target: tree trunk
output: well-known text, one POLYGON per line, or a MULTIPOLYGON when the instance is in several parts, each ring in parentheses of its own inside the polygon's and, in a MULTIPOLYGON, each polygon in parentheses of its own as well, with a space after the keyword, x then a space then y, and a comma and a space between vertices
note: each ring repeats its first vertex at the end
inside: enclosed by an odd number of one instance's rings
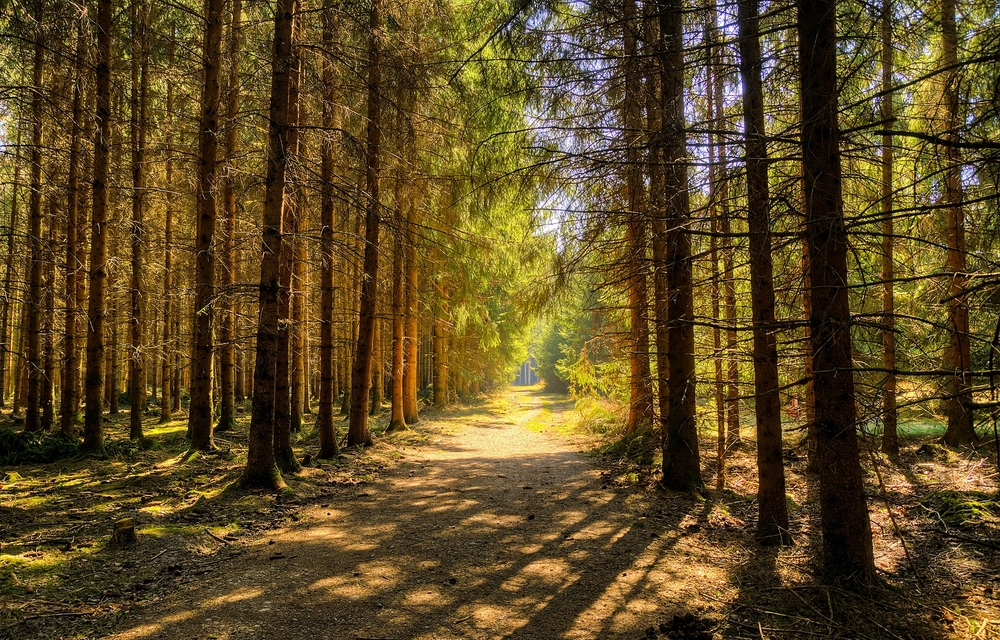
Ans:
POLYGON ((663 129, 662 134, 665 169, 664 180, 664 199, 669 217, 666 236, 667 252, 666 260, 668 300, 668 354, 670 389, 669 410, 663 456, 663 483, 668 489, 689 490, 702 486, 696 423, 696 413, 691 240, 688 228, 690 217, 686 160, 687 156, 684 119, 683 8, 681 0, 661 0, 659 4, 660 14, 662 115, 663 129))
POLYGON ((134 2, 131 8, 132 15, 131 122, 132 164, 132 203, 130 309, 130 328, 131 346, 129 354, 130 439, 139 439, 143 437, 142 421, 145 409, 144 348, 144 302, 141 289, 142 279, 144 226, 145 172, 144 160, 146 141, 148 76, 148 62, 149 50, 146 25, 149 15, 147 4, 134 2))
MULTIPOLYGON (((944 148, 945 163, 944 203, 947 207, 947 256, 946 271, 952 274, 949 290, 949 322, 951 329, 948 369, 952 371, 948 400, 948 426, 942 441, 947 445, 954 446, 975 443, 977 439, 974 427, 972 401, 970 331, 968 301, 965 291, 968 282, 964 218, 961 149, 951 143, 944 148)), ((957 36, 955 0, 940 0, 942 44, 941 66, 949 71, 945 74, 943 99, 947 121, 943 139, 956 143, 963 120, 959 112, 957 36)))
POLYGON ((825 570, 830 578, 857 584, 871 583, 875 577, 870 523, 861 472, 857 435, 847 275, 847 235, 844 222, 837 110, 836 36, 836 0, 801 0, 798 5, 799 54, 801 87, 803 165, 805 180, 807 234, 809 241, 812 306, 811 323, 815 385, 817 445, 819 458, 821 521, 825 570))
POLYGON ((215 267, 214 240, 217 219, 215 186, 217 175, 217 158, 219 133, 220 71, 224 0, 206 0, 206 18, 203 45, 204 84, 202 93, 199 144, 199 180, 196 193, 197 213, 197 233, 195 241, 195 285, 194 312, 192 317, 193 337, 191 368, 189 427, 192 450, 214 450, 212 388, 214 303, 215 295, 215 267))
POLYGON ((403 407, 404 334, 404 317, 403 317, 405 277, 403 253, 403 233, 404 223, 400 208, 402 204, 404 188, 402 172, 398 172, 396 181, 395 214, 396 220, 393 249, 391 304, 392 325, 391 372, 391 413, 387 433, 406 430, 403 407))
POLYGON ((649 326, 647 282, 648 278, 647 255, 647 226, 645 221, 641 147, 643 139, 641 61, 638 55, 639 26, 635 0, 623 0, 624 59, 625 73, 624 121, 626 153, 626 241, 628 281, 628 302, 630 322, 629 351, 630 375, 630 390, 629 411, 625 426, 626 433, 634 434, 651 428, 654 416, 649 353, 649 326))
MULTIPOLYGON (((8 380, 13 381, 16 387, 17 375, 16 358, 11 361, 9 370, 8 364, 12 335, 10 318, 14 308, 12 304, 13 293, 12 284, 18 259, 15 253, 15 231, 19 225, 19 193, 20 181, 22 128, 18 126, 16 138, 16 147, 14 159, 14 173, 12 187, 10 216, 7 231, 7 255, 5 267, 2 296, 2 316, 0 316, 0 407, 4 407, 8 380)), ((13 394, 15 407, 17 393, 13 394)))
MULTIPOLYGON (((718 251, 720 224, 720 188, 723 178, 716 152, 718 146, 720 159, 724 153, 721 142, 722 138, 719 134, 710 134, 708 147, 710 174, 709 201, 712 234, 710 240, 711 285, 713 328, 714 394, 717 428, 716 457, 716 489, 721 491, 725 486, 726 436, 726 404, 724 364, 720 324, 721 298, 722 294, 718 261, 718 251)), ((707 87, 708 91, 708 116, 716 130, 721 130, 724 124, 722 103, 724 99, 721 52, 718 29, 718 14, 715 4, 710 5, 711 20, 708 30, 710 44, 707 87)))
POLYGON ((42 0, 34 0, 35 34, 31 110, 32 143, 30 175, 29 216, 29 231, 30 253, 27 304, 27 334, 26 365, 28 369, 28 387, 25 422, 25 431, 32 432, 41 430, 42 357, 40 341, 40 323, 43 316, 42 272, 44 259, 42 242, 42 215, 41 190, 43 126, 42 122, 44 43, 44 4, 42 0))
POLYGON ((321 161, 322 183, 321 206, 321 252, 322 258, 321 283, 320 344, 320 392, 318 412, 318 427, 320 447, 317 457, 321 459, 335 458, 339 453, 333 415, 336 390, 334 341, 335 285, 334 255, 335 195, 334 190, 335 172, 334 153, 341 126, 337 101, 335 59, 334 55, 335 37, 339 26, 333 0, 325 0, 323 15, 323 57, 322 61, 323 97, 323 136, 321 140, 321 161))
MULTIPOLYGON (((60 430, 65 435, 72 435, 75 430, 77 416, 79 412, 79 388, 80 362, 77 336, 81 311, 77 297, 78 279, 83 279, 83 270, 81 262, 84 234, 80 232, 84 222, 81 205, 80 169, 81 123, 83 112, 83 63, 85 52, 85 35, 83 19, 77 19, 76 65, 74 72, 70 150, 69 154, 65 278, 65 312, 63 350, 65 361, 60 408, 60 430)), ((2 406, 3 375, 0 371, 0 406, 2 406)), ((6 337, 6 321, 1 333, 6 337)), ((5 359, 0 356, 0 369, 5 359)))
POLYGON ((104 375, 105 329, 105 291, 107 275, 108 169, 111 105, 111 68, 112 0, 98 0, 97 7, 96 93, 95 145, 93 159, 93 183, 88 314, 87 355, 85 382, 84 440, 82 450, 86 453, 103 453, 104 441, 102 423, 104 375))
POLYGON ((405 423, 411 425, 419 422, 417 395, 419 373, 418 368, 418 275, 416 251, 417 198, 419 191, 413 184, 412 174, 415 170, 416 152, 416 141, 411 138, 408 142, 410 158, 410 171, 409 182, 411 197, 407 198, 406 205, 404 263, 405 275, 404 348, 403 412, 405 423))
POLYGON ((370 36, 368 56, 368 116, 365 183, 366 189, 364 262, 359 311, 358 340, 352 370, 352 388, 348 438, 348 446, 371 445, 371 438, 368 422, 369 399, 376 316, 380 213, 379 208, 379 170, 381 135, 380 57, 378 35, 380 20, 380 0, 373 0, 370 18, 370 36))
POLYGON ((757 539, 763 545, 777 545, 790 543, 782 450, 782 439, 775 318, 775 305, 769 207, 768 160, 764 112, 758 0, 740 0, 738 7, 739 37, 741 57, 740 69, 743 82, 743 106, 746 143, 746 174, 750 262, 756 430, 757 436, 757 462, 759 478, 757 539))
POLYGON ((220 329, 220 413, 216 431, 225 431, 235 427, 235 321, 235 301, 236 266, 235 243, 237 208, 234 185, 235 165, 238 141, 239 83, 240 36, 242 27, 242 0, 232 0, 227 58, 229 69, 227 80, 225 153, 226 164, 223 182, 223 208, 225 217, 221 277, 221 285, 223 290, 220 329))
POLYGON ((448 373, 446 363, 445 347, 446 339, 445 335, 444 304, 442 288, 437 282, 436 291, 438 295, 438 301, 435 306, 435 315, 433 321, 433 367, 432 378, 433 396, 432 400, 435 407, 440 409, 446 407, 448 403, 448 373))
MULTIPOLYGON (((897 427, 897 411, 895 361, 894 278, 893 252, 894 238, 893 210, 894 206, 893 179, 894 170, 893 137, 890 133, 882 136, 881 163, 882 262, 882 329, 883 367, 887 371, 883 385, 883 434, 881 444, 882 453, 896 457, 899 453, 897 427)), ((880 100, 880 116, 887 131, 894 126, 893 85, 893 22, 891 0, 882 0, 881 35, 882 96, 880 100)))
POLYGON ((245 488, 263 488, 280 489, 285 486, 274 460, 273 429, 275 413, 275 386, 279 313, 279 257, 282 249, 281 220, 284 196, 287 152, 289 76, 291 71, 292 17, 295 0, 276 0, 275 19, 264 204, 262 224, 263 230, 259 298, 259 313, 254 374, 254 386, 247 465, 239 483, 245 488))
MULTIPOLYGON (((176 286, 176 278, 173 272, 173 223, 174 201, 173 166, 173 131, 174 85, 172 78, 168 76, 165 114, 166 144, 165 177, 166 181, 164 235, 164 268, 165 272, 163 284, 163 333, 162 340, 163 348, 162 371, 163 386, 162 390, 159 422, 162 424, 171 421, 173 404, 178 398, 173 389, 174 369, 171 365, 174 357, 174 344, 176 334, 171 331, 174 321, 174 298, 176 286)), ((173 28, 168 46, 168 64, 173 67, 176 34, 173 28)))

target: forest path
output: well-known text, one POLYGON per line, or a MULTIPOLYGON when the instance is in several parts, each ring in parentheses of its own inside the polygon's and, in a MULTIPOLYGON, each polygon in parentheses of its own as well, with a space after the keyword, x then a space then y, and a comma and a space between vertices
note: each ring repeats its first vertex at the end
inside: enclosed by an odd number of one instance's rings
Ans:
POLYGON ((630 492, 603 488, 600 473, 582 453, 588 444, 557 429, 572 415, 572 403, 534 389, 513 390, 502 402, 441 415, 417 428, 429 437, 404 453, 404 463, 373 482, 333 496, 329 504, 312 504, 298 512, 299 521, 248 545, 247 552, 158 603, 131 611, 118 625, 120 639, 163 638, 399 639, 429 638, 636 638, 659 618, 666 601, 679 605, 693 595, 685 581, 699 570, 667 537, 646 530, 630 492))

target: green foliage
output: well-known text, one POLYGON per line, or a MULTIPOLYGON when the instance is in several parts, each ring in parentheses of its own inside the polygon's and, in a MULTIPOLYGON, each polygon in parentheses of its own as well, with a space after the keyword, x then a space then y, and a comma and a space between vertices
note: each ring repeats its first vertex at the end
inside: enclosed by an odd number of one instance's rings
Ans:
POLYGON ((27 464, 47 463, 77 455, 80 449, 80 444, 76 439, 60 433, 36 432, 37 433, 20 432, 7 429, 0 431, 0 466, 12 466, 27 464))

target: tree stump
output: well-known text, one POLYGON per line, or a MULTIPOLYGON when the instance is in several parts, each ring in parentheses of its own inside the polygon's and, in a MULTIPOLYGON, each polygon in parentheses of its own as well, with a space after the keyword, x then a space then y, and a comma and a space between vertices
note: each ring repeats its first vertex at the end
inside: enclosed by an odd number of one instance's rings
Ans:
POLYGON ((128 546, 135 542, 136 537, 134 521, 131 517, 115 521, 112 537, 112 543, 117 546, 128 546))

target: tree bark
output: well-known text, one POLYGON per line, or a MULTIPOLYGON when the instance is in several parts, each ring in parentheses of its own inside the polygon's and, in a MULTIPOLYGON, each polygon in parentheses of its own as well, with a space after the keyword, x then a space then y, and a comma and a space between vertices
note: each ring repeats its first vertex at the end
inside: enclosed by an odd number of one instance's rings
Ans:
POLYGON ((663 485, 673 490, 691 490, 702 486, 696 423, 696 413, 691 240, 689 231, 690 215, 687 173, 687 154, 684 121, 683 8, 681 0, 660 0, 661 78, 663 130, 662 134, 665 169, 664 176, 664 199, 669 218, 666 237, 667 251, 666 261, 668 297, 668 354, 670 389, 669 410, 663 456, 663 485))
POLYGON ((107 275, 108 172, 111 106, 111 73, 112 0, 99 0, 97 4, 96 97, 95 140, 93 160, 93 183, 88 314, 87 355, 85 379, 85 404, 83 453, 101 454, 104 449, 102 421, 104 376, 105 328, 105 291, 107 275))
POLYGON ((34 7, 35 31, 31 110, 32 144, 30 174, 29 223, 30 260, 29 264, 27 306, 27 331, 26 364, 28 372, 28 387, 25 422, 25 432, 41 431, 41 403, 43 368, 40 340, 40 323, 43 316, 42 273, 44 257, 43 253, 41 188, 43 127, 42 120, 44 47, 44 4, 42 0, 35 0, 34 7))
POLYGON ((763 99, 762 64, 759 34, 759 13, 758 0, 740 0, 738 7, 739 36, 741 57, 740 69, 743 82, 743 106, 746 143, 746 176, 750 262, 756 429, 757 435, 757 462, 759 478, 757 539, 763 545, 777 545, 790 543, 782 450, 782 439, 775 318, 775 304, 769 208, 768 162, 763 99))
POLYGON ((277 346, 279 318, 279 257, 282 249, 281 220, 287 162, 289 77, 291 69, 291 51, 293 0, 276 0, 265 187, 265 196, 262 224, 263 229, 259 300, 259 311, 254 374, 254 386, 247 465, 239 483, 245 488, 263 488, 280 489, 285 486, 276 464, 273 440, 277 346))
MULTIPOLYGON (((893 137, 890 132, 882 136, 881 163, 881 200, 882 226, 881 266, 882 278, 882 328, 883 366, 887 373, 883 383, 883 434, 881 442, 882 453, 896 457, 899 453, 897 427, 897 385, 895 369, 894 268, 893 260, 894 230, 893 216, 894 202, 893 175, 894 169, 893 137)), ((891 130, 895 118, 893 102, 893 40, 892 0, 883 0, 881 16, 881 45, 882 96, 880 100, 880 116, 887 130, 891 130)))
POLYGON ((235 180, 235 165, 238 142, 238 115, 240 103, 239 76, 240 41, 242 25, 242 0, 232 0, 227 58, 229 67, 226 92, 226 114, 225 155, 226 163, 223 186, 224 233, 220 284, 223 290, 221 310, 219 358, 220 370, 220 416, 215 431, 225 431, 235 427, 235 383, 235 298, 233 289, 236 282, 236 265, 235 244, 237 209, 234 184, 235 180))
MULTIPOLYGON (((9 224, 7 231, 7 249, 2 296, 3 310, 0 319, 0 407, 4 406, 8 380, 8 364, 12 335, 10 318, 14 307, 12 303, 13 294, 12 283, 15 274, 18 258, 15 252, 15 231, 19 225, 20 202, 19 198, 20 186, 22 127, 17 127, 16 144, 9 224)), ((10 365, 9 380, 13 381, 15 413, 17 405, 17 396, 16 385, 18 378, 15 360, 10 365)))
POLYGON ((196 195, 197 215, 194 312, 192 318, 193 336, 191 368, 189 427, 192 450, 214 450, 213 431, 212 378, 214 343, 213 329, 215 312, 215 269, 216 265, 214 244, 217 216, 215 185, 217 179, 220 93, 220 70, 224 0, 206 0, 206 18, 203 49, 204 81, 201 104, 198 183, 196 195))
POLYGON ((368 422, 369 399, 376 316, 380 213, 379 208, 379 169, 381 137, 380 57, 378 35, 380 20, 380 0, 373 0, 370 18, 370 37, 368 55, 368 116, 365 184, 366 188, 364 261, 359 312, 358 336, 352 371, 352 387, 348 437, 348 446, 368 445, 372 443, 368 422))
MULTIPOLYGON (((174 323, 174 297, 176 286, 176 277, 173 271, 173 225, 174 203, 173 164, 173 134, 174 82, 168 75, 167 85, 165 124, 166 132, 165 167, 166 192, 165 196, 164 245, 163 319, 164 326, 162 340, 163 345, 162 376, 163 381, 159 422, 162 424, 171 421, 173 402, 179 400, 173 389, 174 370, 173 363, 175 334, 172 330, 174 323)), ((172 68, 174 60, 176 33, 173 28, 168 46, 168 63, 172 68)))
POLYGON ((132 175, 132 203, 130 309, 130 330, 131 346, 129 354, 130 439, 139 439, 143 437, 142 421, 145 409, 144 314, 144 302, 142 292, 143 245, 144 241, 145 167, 149 49, 146 24, 149 18, 148 5, 144 2, 134 2, 131 7, 132 21, 131 111, 132 175))
MULTIPOLYGON (((970 330, 968 300, 965 291, 968 282, 963 201, 962 169, 963 163, 960 147, 950 143, 944 150, 945 168, 944 202, 947 206, 947 255, 946 270, 952 274, 949 290, 949 323, 951 328, 948 369, 954 372, 950 380, 948 403, 948 426, 942 441, 947 445, 956 446, 975 443, 977 439, 974 427, 972 403, 970 330)), ((944 77, 943 103, 946 110, 946 130, 943 136, 949 142, 957 141, 959 129, 963 121, 959 110, 957 37, 955 0, 940 0, 942 47, 941 66, 949 70, 944 77)))
POLYGON ((396 180, 395 214, 396 222, 394 231, 391 302, 392 327, 391 370, 391 406, 390 421, 386 431, 391 432, 406 430, 403 407, 404 334, 404 318, 403 314, 405 278, 403 252, 403 232, 404 222, 401 210, 404 188, 402 172, 398 172, 396 180))
POLYGON ((317 457, 321 459, 335 458, 339 453, 333 415, 336 391, 334 330, 335 296, 334 232, 335 220, 335 166, 334 154, 341 124, 337 102, 335 58, 334 54, 335 38, 339 26, 333 0, 325 0, 323 15, 323 58, 322 63, 323 85, 323 136, 321 140, 321 167, 322 177, 321 214, 321 252, 322 258, 321 283, 320 344, 320 392, 318 412, 318 426, 320 449, 317 457))
POLYGON ((799 56, 801 88, 803 169, 805 181, 807 235, 809 241, 812 306, 811 327, 815 384, 817 447, 819 459, 821 524, 823 535, 824 567, 829 578, 857 585, 872 583, 875 578, 870 522, 862 479, 857 436, 847 275, 847 235, 844 221, 837 110, 836 33, 836 0, 800 0, 798 7, 799 56))
POLYGON ((405 286, 404 335, 403 412, 405 423, 411 425, 419 422, 417 395, 419 373, 418 368, 418 300, 419 296, 416 248, 417 200, 419 190, 415 188, 412 178, 416 161, 416 141, 411 138, 408 142, 410 158, 410 173, 408 180, 412 195, 406 201, 405 240, 404 252, 405 286))

